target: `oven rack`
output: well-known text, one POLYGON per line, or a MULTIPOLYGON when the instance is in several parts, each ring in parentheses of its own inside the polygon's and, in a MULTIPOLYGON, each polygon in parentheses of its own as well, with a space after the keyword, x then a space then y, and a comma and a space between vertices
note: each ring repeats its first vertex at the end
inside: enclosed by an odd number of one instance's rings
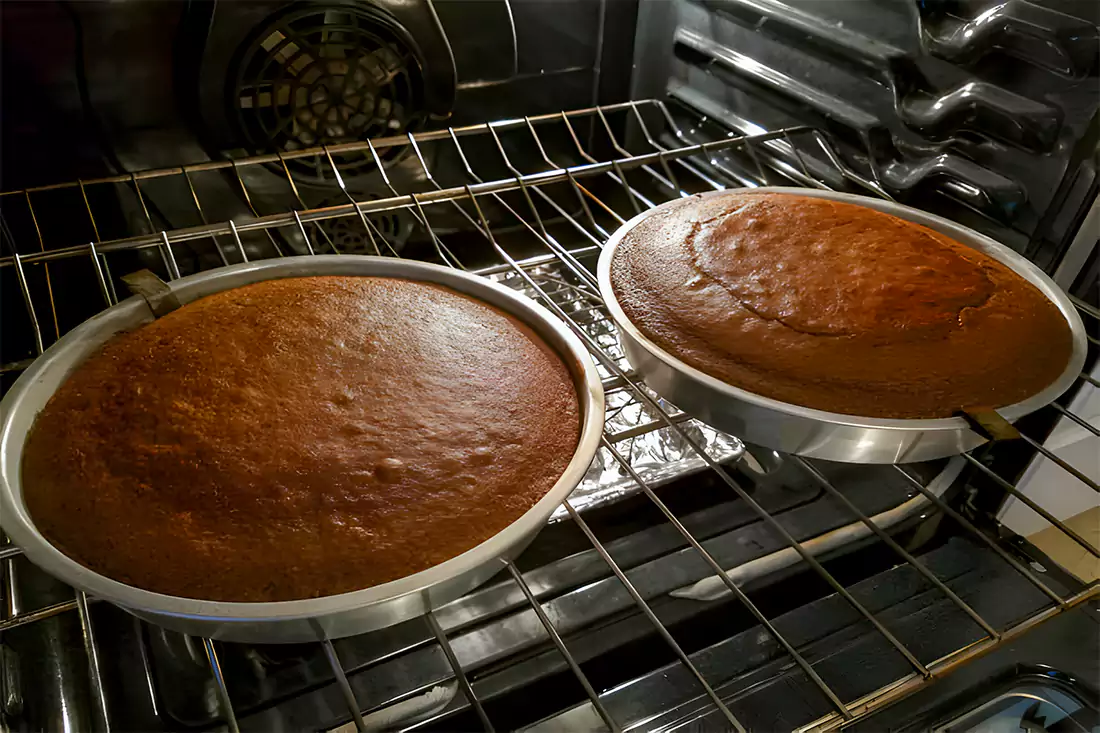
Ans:
MULTIPOLYGON (((147 261, 169 279, 202 267, 203 258, 181 265, 180 246, 205 242, 207 263, 222 264, 258 257, 337 250, 321 225, 340 217, 358 220, 378 254, 400 256, 370 215, 398 211, 412 217, 430 246, 429 257, 450 266, 464 267, 459 255, 433 225, 442 210, 459 215, 504 265, 471 269, 485 276, 508 279, 555 313, 587 344, 602 373, 606 390, 625 392, 653 418, 646 428, 671 430, 705 463, 714 476, 780 536, 794 553, 874 628, 908 663, 912 671, 860 699, 842 700, 693 535, 624 454, 621 435, 606 432, 601 447, 608 460, 616 462, 766 632, 772 636, 828 702, 832 712, 806 726, 805 730, 831 730, 877 711, 973 659, 1006 644, 1038 624, 1100 595, 1097 582, 1064 595, 1054 590, 1000 538, 982 529, 941 496, 944 490, 920 479, 909 467, 894 467, 921 500, 910 509, 932 508, 958 524, 967 536, 985 545, 1049 599, 1047 607, 1003 629, 988 622, 845 495, 810 460, 781 456, 849 509, 853 521, 845 529, 874 535, 948 598, 984 632, 983 638, 930 662, 922 662, 818 561, 814 540, 797 540, 687 430, 682 416, 664 405, 635 378, 617 345, 592 336, 592 319, 606 319, 593 275, 585 264, 621 222, 664 200, 700 191, 783 182, 827 188, 819 173, 823 166, 855 187, 889 198, 872 171, 868 178, 843 162, 825 132, 804 125, 747 136, 720 130, 690 110, 645 100, 232 161, 219 161, 8 192, 1 196, 4 242, 11 252, 0 258, 0 270, 13 267, 38 354, 72 325, 61 318, 48 268, 58 261, 83 261, 106 307, 120 297, 109 259, 125 251, 153 254, 147 261), (422 171, 418 191, 400 192, 381 164, 377 170, 391 197, 361 201, 345 184, 332 155, 357 150, 376 151, 405 144, 422 171), (148 230, 138 235, 102 239, 88 191, 101 186, 120 187, 139 204, 148 230), (47 242, 34 208, 36 197, 61 193, 75 198, 74 215, 87 216, 94 237, 86 243, 47 242), (285 160, 310 155, 328 164, 349 203, 317 209, 307 208, 285 160), (191 177, 202 174, 231 175, 254 216, 237 220, 208 222, 191 177), (155 182, 183 185, 190 193, 199 225, 157 229, 141 189, 155 182), (302 208, 262 214, 253 206, 242 171, 257 165, 283 170, 287 188, 302 208), (450 146, 461 162, 467 179, 443 182, 427 164, 427 146, 450 146), (523 171, 513 164, 515 135, 538 150, 539 169, 523 171), (14 236, 12 217, 28 215, 35 239, 14 236), (582 247, 566 248, 555 233, 563 229, 580 238, 582 247), (555 136, 572 144, 567 161, 549 139, 555 136), (569 274, 571 283, 545 274, 550 263, 569 274), (482 169, 502 166, 510 175, 491 177, 482 169), (480 154, 488 149, 500 156, 491 167, 480 154), (588 143, 576 128, 589 123, 588 143)), ((98 725, 110 730, 112 718, 99 669, 105 641, 97 636, 88 605, 95 600, 77 590, 72 601, 24 610, 12 582, 11 564, 20 549, 9 545, 0 548, 7 571, 0 633, 74 610, 81 624, 98 725)), ((698 685, 698 691, 731 729, 746 730, 712 680, 708 680, 660 620, 580 512, 567 499, 566 512, 698 685)), ((544 606, 553 599, 531 585, 513 563, 502 565, 583 688, 594 720, 613 732, 626 727, 611 716, 600 692, 593 688, 544 606)), ((975 455, 956 458, 1034 510, 1097 558, 1100 552, 975 455)), ((486 730, 495 730, 436 614, 427 615, 427 623, 453 671, 455 681, 486 730)), ((218 657, 218 641, 201 640, 226 727, 240 729, 218 657)), ((364 730, 363 713, 331 641, 320 642, 355 728, 364 730)), ((1100 486, 1042 445, 1041 437, 1022 436, 1029 447, 1096 491, 1100 486)), ((1058 403, 1050 408, 1095 435, 1100 431, 1058 403)), ((1100 309, 1074 301, 1094 332, 1100 309)), ((3 364, 4 372, 19 371, 30 362, 25 359, 3 364)), ((417 694, 412 689, 378 708, 417 694)), ((1100 386, 1093 377, 1082 372, 1081 381, 1100 386)))

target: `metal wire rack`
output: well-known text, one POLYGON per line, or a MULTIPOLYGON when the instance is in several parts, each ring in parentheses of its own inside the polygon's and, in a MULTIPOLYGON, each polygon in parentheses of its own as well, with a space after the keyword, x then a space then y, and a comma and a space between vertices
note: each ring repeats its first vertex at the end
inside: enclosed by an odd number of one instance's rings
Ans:
MULTIPOLYGON (((876 711, 1051 618, 1100 595, 1097 582, 1068 593, 1056 592, 1040 573, 942 497, 943 492, 903 465, 894 469, 920 498, 915 504, 936 509, 1011 566, 1049 601, 1042 609, 1008 625, 992 623, 889 534, 889 524, 858 507, 811 461, 785 455, 778 458, 806 475, 850 512, 850 530, 874 536, 948 599, 982 631, 976 641, 930 661, 922 661, 851 590, 824 567, 815 541, 799 540, 749 492, 679 412, 645 388, 630 369, 609 326, 589 263, 613 230, 632 215, 668 199, 699 191, 783 181, 826 188, 817 172, 824 165, 855 188, 887 197, 881 184, 844 164, 825 134, 811 127, 794 127, 748 136, 725 133, 695 143, 707 121, 658 101, 632 102, 298 151, 106 177, 4 193, 0 198, 7 254, 0 258, 0 274, 14 272, 37 354, 89 312, 74 316, 52 278, 51 264, 80 261, 102 299, 90 312, 119 301, 117 277, 124 254, 143 253, 143 262, 170 278, 208 267, 259 257, 337 251, 322 224, 347 217, 360 223, 377 255, 423 257, 497 278, 523 290, 561 318, 588 345, 609 390, 650 418, 624 432, 610 414, 600 459, 618 465, 715 576, 713 581, 734 597, 814 685, 831 711, 804 729, 831 730, 876 711), (806 564, 905 660, 910 670, 859 699, 842 699, 796 642, 784 635, 743 589, 735 572, 724 567, 638 470, 627 441, 655 429, 669 431, 786 544, 790 562, 806 564), (307 157, 324 159, 348 201, 344 205, 307 209, 288 161, 307 157), (239 220, 209 221, 192 179, 200 175, 225 175, 235 182, 253 215, 239 220), (36 212, 35 201, 59 194, 73 199, 72 216, 86 216, 91 237, 83 243, 51 241, 36 212), (345 185, 334 156, 364 151, 374 158, 390 197, 362 202, 345 185), (144 232, 109 237, 92 203, 102 187, 114 187, 138 205, 144 232), (266 213, 255 210, 241 170, 260 165, 280 172, 296 208, 266 213), (194 203, 195 225, 158 228, 142 194, 152 186, 179 186, 194 203), (466 221, 478 244, 504 264, 480 268, 469 266, 470 255, 433 224, 454 213, 466 221), (421 168, 415 191, 400 192, 388 176, 378 151, 406 144, 421 168), (396 212, 413 217, 424 246, 418 251, 396 248, 377 228, 371 215, 396 212), (428 166, 425 147, 444 147, 459 160, 465 179, 445 180, 428 166), (521 146, 535 149, 539 155, 516 164, 521 146), (596 131, 587 145, 577 127, 586 124, 596 131)), ((679 643, 571 499, 563 509, 692 679, 709 718, 737 731, 747 730, 720 686, 679 643)), ((106 641, 97 635, 88 606, 95 600, 78 591, 71 601, 24 609, 12 580, 11 563, 21 550, 0 545, 7 572, 0 633, 73 611, 79 616, 99 727, 111 729, 111 715, 99 669, 106 641)), ((502 567, 586 694, 581 720, 617 732, 630 722, 616 719, 606 703, 609 691, 594 688, 547 608, 554 598, 508 561, 502 567)), ((495 729, 437 612, 426 621, 461 693, 486 731, 495 729)), ((1035 511, 1096 558, 1099 551, 976 456, 956 458, 1035 511)), ((240 727, 219 659, 219 643, 205 638, 200 642, 217 695, 221 720, 230 731, 240 727)), ((321 643, 354 729, 365 730, 364 711, 331 641, 321 643)), ((1033 437, 1023 436, 1029 446, 1095 491, 1100 487, 1033 437)), ((1061 404, 1053 410, 1098 437, 1100 431, 1061 404)), ((19 372, 34 356, 5 362, 3 372, 19 372)), ((1100 309, 1077 301, 1084 318, 1100 321, 1100 309)), ((414 688, 394 697, 376 709, 424 692, 414 688)), ((1095 378, 1083 373, 1081 380, 1100 387, 1095 378)))

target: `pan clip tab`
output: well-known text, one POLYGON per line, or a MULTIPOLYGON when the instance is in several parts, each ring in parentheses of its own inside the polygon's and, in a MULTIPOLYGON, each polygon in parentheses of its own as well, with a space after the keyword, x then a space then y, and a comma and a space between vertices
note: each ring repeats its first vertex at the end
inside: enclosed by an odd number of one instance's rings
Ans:
POLYGON ((967 421, 972 429, 976 432, 992 441, 999 441, 1017 439, 1022 437, 1016 428, 995 410, 986 408, 975 408, 962 411, 962 415, 967 421))
POLYGON ((168 284, 161 280, 158 276, 148 269, 144 269, 125 275, 121 278, 131 292, 144 298, 154 316, 158 318, 180 307, 181 303, 168 284))

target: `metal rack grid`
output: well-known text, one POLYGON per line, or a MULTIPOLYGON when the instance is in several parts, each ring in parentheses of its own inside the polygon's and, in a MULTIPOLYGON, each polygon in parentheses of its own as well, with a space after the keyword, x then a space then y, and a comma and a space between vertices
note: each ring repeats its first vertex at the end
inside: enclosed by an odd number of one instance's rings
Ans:
MULTIPOLYGON (((62 332, 48 266, 54 261, 87 259, 106 306, 119 300, 108 257, 123 251, 154 251, 168 278, 182 275, 174 247, 203 240, 221 264, 249 259, 246 236, 261 233, 270 244, 269 256, 315 252, 307 228, 348 216, 359 220, 378 254, 400 256, 372 222, 371 213, 401 211, 411 215, 430 241, 435 260, 457 268, 464 264, 432 226, 442 208, 456 210, 505 265, 477 271, 489 277, 506 276, 562 319, 588 345, 609 390, 621 390, 654 418, 643 430, 668 429, 694 451, 720 481, 777 533, 805 563, 876 630, 908 662, 912 672, 859 699, 843 701, 670 509, 621 449, 623 435, 607 430, 601 448, 623 470, 759 624, 771 635, 826 699, 833 712, 807 726, 806 730, 830 730, 880 709, 972 659, 1006 643, 1056 615, 1100 595, 1098 583, 1063 596, 904 466, 894 468, 921 496, 1012 567, 1051 601, 1044 609, 1003 629, 991 624, 839 490, 808 460, 784 457, 847 507, 852 517, 939 590, 984 632, 981 639, 928 663, 923 662, 821 564, 811 543, 797 541, 686 428, 683 415, 669 408, 635 378, 616 343, 593 334, 592 323, 605 318, 594 277, 581 260, 597 252, 612 231, 627 218, 666 199, 697 191, 766 183, 776 176, 804 185, 827 187, 811 171, 826 163, 856 187, 886 196, 882 186, 844 165, 823 133, 811 127, 794 127, 751 136, 728 136, 692 144, 669 108, 660 101, 640 101, 309 150, 108 177, 4 193, 0 202, 9 217, 13 206, 23 205, 37 235, 37 250, 20 251, 5 221, 4 232, 11 253, 0 258, 0 268, 14 268, 39 353, 62 332), (378 167, 391 198, 359 202, 345 186, 333 154, 364 149, 377 158, 379 149, 406 144, 422 169, 424 190, 402 194, 378 167), (96 241, 47 247, 34 210, 34 197, 59 190, 80 196, 96 241), (149 230, 139 235, 102 241, 87 190, 97 186, 124 186, 140 203, 149 230), (255 216, 241 221, 208 222, 190 177, 215 171, 231 173, 255 216), (286 162, 291 157, 320 156, 329 164, 349 203, 320 209, 306 209, 286 162), (189 190, 200 225, 157 231, 142 196, 142 184, 155 180, 180 182, 189 190), (259 165, 281 167, 287 186, 303 209, 261 214, 253 207, 240 169, 259 165), (438 181, 421 150, 428 144, 454 146, 468 179, 457 183, 438 181), (485 180, 475 172, 465 140, 491 141, 509 175, 485 180), (504 135, 522 135, 541 153, 538 171, 515 168, 504 135), (575 162, 562 166, 548 151, 550 130, 572 141, 575 162), (602 149, 583 145, 575 123, 589 122, 606 135, 602 149), (563 226, 586 244, 568 250, 551 231, 563 226), (571 275, 572 283, 545 274, 550 262, 571 275), (518 254, 515 241, 536 245, 536 254, 518 254)), ((99 724, 109 730, 111 718, 99 670, 102 639, 97 641, 88 606, 94 599, 77 590, 73 600, 37 609, 22 609, 9 582, 0 633, 73 610, 79 615, 99 724)), ((729 728, 747 729, 659 619, 579 511, 567 499, 565 510, 691 676, 729 728)), ((588 697, 595 720, 614 732, 620 729, 543 607, 546 602, 511 562, 503 564, 588 697)), ((466 700, 486 730, 495 730, 434 613, 426 618, 466 700)), ((1099 551, 976 457, 966 454, 962 459, 1038 513, 1097 558, 1099 551)), ((237 731, 237 719, 219 661, 217 641, 202 640, 225 726, 237 731)), ((321 642, 355 729, 364 730, 363 712, 331 642, 321 642)), ((1100 487, 1031 437, 1023 437, 1032 448, 1098 492, 1100 487)), ((1099 437, 1100 431, 1059 404, 1054 410, 1099 437)), ((1100 320, 1100 310, 1077 301, 1084 318, 1100 320)), ((0 559, 9 565, 20 549, 3 545, 0 559)), ((25 368, 27 360, 3 365, 6 372, 25 368)), ((1081 379, 1100 387, 1092 377, 1082 373, 1081 379)))

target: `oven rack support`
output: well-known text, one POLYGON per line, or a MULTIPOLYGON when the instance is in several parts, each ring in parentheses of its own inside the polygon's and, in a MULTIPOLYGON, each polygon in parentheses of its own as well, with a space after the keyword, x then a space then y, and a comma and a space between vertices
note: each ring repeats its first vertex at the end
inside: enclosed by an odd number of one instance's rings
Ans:
MULTIPOLYGON (((1063 596, 1052 589, 1036 573, 904 467, 895 468, 924 500, 989 548, 1049 599, 1047 607, 1003 629, 993 626, 829 482, 810 460, 783 456, 846 506, 855 525, 864 527, 965 613, 984 634, 979 640, 930 662, 922 662, 824 567, 806 541, 799 541, 684 429, 682 416, 667 409, 641 384, 620 355, 586 331, 587 315, 603 313, 595 278, 580 259, 598 252, 614 228, 630 217, 665 200, 700 191, 769 183, 774 177, 824 189, 827 185, 811 173, 824 161, 854 186, 888 198, 880 183, 845 165, 824 133, 811 127, 793 127, 750 136, 727 135, 691 144, 680 122, 663 101, 646 100, 233 161, 220 161, 9 192, 0 196, 0 207, 25 205, 37 235, 37 252, 11 240, 6 222, 3 229, 10 253, 0 258, 0 268, 13 267, 39 353, 62 334, 49 273, 49 263, 88 257, 104 307, 119 300, 108 256, 126 250, 154 250, 170 279, 182 274, 173 246, 186 242, 209 241, 221 264, 250 259, 243 235, 262 232, 272 246, 269 255, 287 255, 274 233, 283 228, 299 233, 309 254, 315 251, 306 227, 316 228, 336 252, 320 224, 338 218, 357 219, 378 254, 400 256, 368 215, 401 210, 412 216, 444 265, 464 267, 432 223, 443 207, 459 214, 505 265, 476 272, 488 276, 506 275, 565 322, 584 341, 602 370, 607 389, 623 390, 655 417, 649 429, 667 428, 678 434, 728 489, 782 537, 791 550, 875 629, 910 666, 910 673, 857 700, 842 700, 791 642, 787 640, 631 464, 618 447, 621 437, 607 430, 601 444, 695 552, 818 689, 832 711, 804 730, 831 730, 883 708, 972 659, 1005 644, 1040 623, 1100 595, 1097 582, 1063 596), (346 186, 332 155, 353 150, 377 150, 407 144, 422 170, 425 190, 402 193, 378 165, 391 197, 360 202, 346 186), (44 242, 31 197, 60 190, 79 196, 97 240, 82 244, 44 242), (146 234, 103 241, 87 192, 92 186, 122 186, 137 199, 149 229, 146 234), (156 179, 180 180, 189 190, 201 225, 157 231, 143 197, 141 183, 156 179), (215 171, 232 172, 254 217, 209 223, 191 177, 215 171), (331 168, 348 204, 308 210, 284 161, 305 156, 321 157, 331 168), (261 215, 254 208, 242 169, 278 163, 300 209, 261 215), (511 177, 484 180, 462 140, 475 136, 492 143, 511 177), (421 149, 427 145, 449 146, 462 164, 467 180, 448 184, 438 180, 421 149), (516 167, 502 138, 505 134, 522 136, 541 156, 540 170, 525 172, 516 167), (544 253, 520 257, 486 209, 503 213, 512 231, 544 253), (582 144, 573 122, 596 119, 606 138, 602 149, 582 144), (546 137, 551 127, 571 140, 575 148, 568 162, 553 159, 546 137), (571 284, 546 278, 541 269, 550 262, 562 266, 576 279, 571 284), (584 246, 567 249, 550 231, 556 225, 576 235, 584 246), (616 114, 635 130, 633 153, 610 119, 616 114), (574 298, 567 310, 554 295, 565 284, 574 298), (32 286, 28 270, 41 267, 46 287, 32 286), (39 312, 48 302, 49 317, 39 312)), ((700 693, 731 729, 746 730, 714 681, 708 680, 665 627, 579 511, 565 501, 569 516, 697 683, 700 693)), ((80 618, 100 725, 109 730, 111 717, 99 669, 103 639, 96 636, 87 604, 95 601, 77 590, 72 601, 25 611, 9 583, 0 633, 74 610, 80 618)), ((587 695, 596 722, 615 732, 625 725, 613 719, 543 606, 550 599, 536 592, 513 564, 504 567, 587 695)), ((426 620, 446 658, 464 699, 487 731, 495 728, 434 612, 426 620)), ((971 454, 960 459, 987 475, 1009 495, 1024 502, 1097 558, 1098 550, 971 454)), ((225 726, 238 731, 238 719, 218 660, 218 643, 204 638, 203 646, 225 726)), ((365 730, 364 715, 331 642, 320 642, 356 730, 365 730)), ((1095 491, 1100 487, 1031 437, 1029 446, 1095 491)), ((1100 432, 1062 404, 1052 409, 1094 434, 1100 432)), ((18 547, 1 546, 0 555, 9 579, 18 547)), ((1100 321, 1100 311, 1077 301, 1084 318, 1100 321)), ((380 709, 424 691, 412 689, 372 709, 380 709)), ((4 371, 18 371, 30 361, 5 364, 4 371)), ((1090 374, 1080 378, 1096 386, 1090 374)))

